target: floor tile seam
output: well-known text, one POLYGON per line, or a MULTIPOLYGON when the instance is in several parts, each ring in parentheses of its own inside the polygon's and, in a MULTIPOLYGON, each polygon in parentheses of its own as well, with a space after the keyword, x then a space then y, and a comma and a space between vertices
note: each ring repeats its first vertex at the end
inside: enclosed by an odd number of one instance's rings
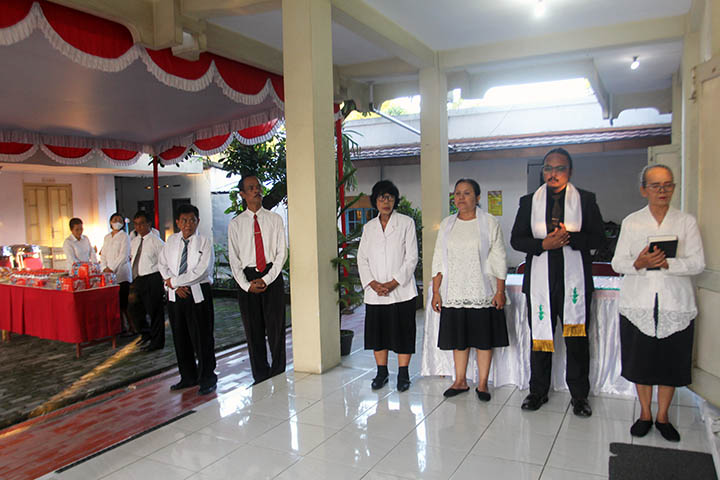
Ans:
POLYGON ((544 473, 546 468, 547 468, 549 459, 552 454, 553 450, 554 449, 560 434, 560 430, 561 430, 564 423, 568 416, 570 409, 568 404, 559 427, 556 433, 550 448, 546 456, 545 461, 542 466, 539 478, 541 479, 544 473))
MULTIPOLYGON (((256 448, 264 448, 253 445, 251 445, 247 442, 243 442, 233 449, 226 454, 207 465, 203 466, 200 470, 193 470, 193 474, 201 473, 205 470, 229 456, 241 448, 248 446, 252 446, 256 448)), ((152 459, 168 465, 176 466, 160 460, 152 459)), ((185 469, 190 470, 185 467, 180 467, 185 469)), ((224 438, 220 440, 225 440, 224 438)), ((269 449, 275 451, 277 450, 269 449)))
MULTIPOLYGON (((470 454, 480 440, 500 413, 505 407, 509 399, 517 388, 515 388, 507 397, 495 414, 492 419, 484 428, 480 435, 472 445, 455 468, 452 473, 447 477, 450 478, 457 472, 467 459, 470 454)), ((441 404, 448 400, 445 400, 439 404, 441 404)))

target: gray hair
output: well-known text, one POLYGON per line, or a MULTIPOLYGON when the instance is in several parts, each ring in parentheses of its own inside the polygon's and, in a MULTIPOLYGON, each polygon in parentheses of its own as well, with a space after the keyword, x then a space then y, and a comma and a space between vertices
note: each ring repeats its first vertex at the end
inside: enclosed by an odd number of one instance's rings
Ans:
POLYGON ((642 170, 639 177, 639 181, 640 187, 646 187, 646 176, 649 171, 655 168, 662 168, 669 172, 672 177, 674 182, 674 174, 672 170, 669 166, 662 164, 647 164, 642 170))

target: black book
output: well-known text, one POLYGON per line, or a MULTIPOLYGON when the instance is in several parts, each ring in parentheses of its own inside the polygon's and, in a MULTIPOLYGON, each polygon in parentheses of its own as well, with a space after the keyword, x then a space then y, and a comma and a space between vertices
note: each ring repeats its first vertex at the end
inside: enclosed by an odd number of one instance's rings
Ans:
MULTIPOLYGON (((677 253, 678 239, 677 235, 663 235, 659 236, 652 236, 648 237, 649 247, 649 252, 651 253, 656 249, 662 250, 665 254, 666 258, 675 258, 677 253)), ((660 270, 658 266, 653 268, 648 268, 648 270, 660 270)))

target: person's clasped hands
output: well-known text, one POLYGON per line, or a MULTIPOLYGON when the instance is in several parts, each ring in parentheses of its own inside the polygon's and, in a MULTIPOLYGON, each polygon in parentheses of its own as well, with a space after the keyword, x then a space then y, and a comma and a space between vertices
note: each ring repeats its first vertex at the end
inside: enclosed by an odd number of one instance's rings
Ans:
POLYGON ((569 244, 570 240, 570 236, 563 223, 560 223, 560 226, 556 228, 542 241, 542 246, 544 250, 552 250, 560 248, 565 246, 569 244))
POLYGON ((369 286, 380 296, 386 296, 394 290, 399 284, 396 280, 393 279, 389 281, 382 283, 374 280, 370 282, 369 286))
POLYGON ((652 252, 649 250, 649 246, 646 246, 641 252, 633 264, 636 270, 651 268, 660 268, 667 269, 669 266, 666 257, 665 252, 661 249, 655 246, 652 252))
POLYGON ((267 286, 265 282, 260 278, 250 281, 250 286, 248 290, 250 293, 254 293, 257 294, 265 292, 267 288, 267 286))

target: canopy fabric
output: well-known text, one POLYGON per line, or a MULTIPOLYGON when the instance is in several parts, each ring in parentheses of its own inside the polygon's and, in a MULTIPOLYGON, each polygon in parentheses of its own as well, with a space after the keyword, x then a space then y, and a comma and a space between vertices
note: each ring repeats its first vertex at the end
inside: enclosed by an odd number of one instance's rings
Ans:
MULTIPOLYGON (((134 164, 142 153, 158 155, 163 163, 172 164, 182 160, 190 148, 201 154, 211 154, 224 150, 234 138, 245 144, 261 143, 272 137, 281 123, 284 102, 282 77, 204 51, 196 62, 175 57, 170 49, 152 50, 134 43, 130 32, 120 24, 42 0, 9 0, 0 3, 0 48, 2 63, 44 62, 47 51, 38 60, 27 60, 29 51, 36 54, 42 47, 38 35, 43 35, 46 44, 74 63, 91 70, 124 76, 114 81, 105 76, 88 83, 105 85, 98 95, 101 101, 112 102, 115 96, 123 98, 107 109, 117 118, 102 118, 108 125, 107 131, 82 135, 83 129, 62 124, 42 129, 49 122, 33 121, 31 107, 25 113, 25 122, 7 118, 0 118, 0 161, 19 162, 26 160, 40 150, 58 163, 78 165, 97 155, 116 165, 134 164), (164 92, 160 95, 138 91, 136 96, 146 95, 148 99, 138 99, 138 106, 158 115, 158 119, 151 118, 146 122, 126 122, 137 126, 112 135, 124 126, 119 110, 127 104, 128 93, 118 94, 118 85, 141 90, 136 84, 147 85, 147 72, 164 86, 204 96, 189 97, 188 109, 199 118, 194 121, 183 118, 189 131, 177 132, 165 127, 153 136, 152 127, 167 124, 169 119, 183 117, 176 95, 164 92), (208 88, 212 85, 236 106, 223 109, 217 95, 208 88), (160 97, 168 104, 168 112, 163 112, 160 97), (138 59, 145 67, 144 71, 135 67, 138 59), (205 111, 197 105, 207 98, 205 111)), ((49 69, 56 65, 59 72, 72 70, 75 78, 84 73, 57 61, 47 63, 49 69)), ((22 79, 2 81, 10 91, 23 88, 22 79)), ((39 89, 45 93, 53 86, 35 75, 39 89)), ((94 126, 93 121, 84 119, 86 125, 94 126)))

